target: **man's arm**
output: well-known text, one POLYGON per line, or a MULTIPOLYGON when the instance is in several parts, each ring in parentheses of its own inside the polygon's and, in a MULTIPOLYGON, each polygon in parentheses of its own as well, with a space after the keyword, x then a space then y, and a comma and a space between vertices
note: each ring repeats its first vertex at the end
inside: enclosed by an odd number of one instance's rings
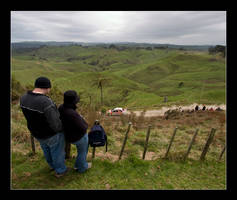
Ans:
POLYGON ((73 122, 78 129, 81 133, 86 133, 88 126, 87 122, 83 119, 84 118, 80 116, 77 112, 73 112, 73 115, 72 113, 71 118, 73 122))
POLYGON ((51 129, 55 131, 56 133, 62 131, 62 123, 60 119, 60 115, 58 110, 54 104, 52 104, 47 107, 46 107, 44 111, 45 115, 46 118, 49 125, 51 129))

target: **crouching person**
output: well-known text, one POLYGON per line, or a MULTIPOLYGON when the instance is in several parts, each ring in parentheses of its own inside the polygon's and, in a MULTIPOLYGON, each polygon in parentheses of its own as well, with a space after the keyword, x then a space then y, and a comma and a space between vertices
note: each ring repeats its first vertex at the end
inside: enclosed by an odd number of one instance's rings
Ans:
POLYGON ((65 137, 66 141, 72 144, 76 145, 77 151, 77 155, 74 167, 75 170, 81 173, 85 172, 88 168, 91 168, 91 163, 88 163, 86 160, 88 152, 88 134, 86 133, 88 126, 87 122, 83 119, 83 118, 76 110, 77 106, 76 105, 79 101, 80 100, 75 90, 69 90, 64 93, 64 102, 63 104, 59 106, 60 117, 63 124, 65 137))
POLYGON ((60 177, 64 175, 68 170, 65 164, 65 140, 62 128, 62 123, 60 119, 60 115, 56 106, 52 100, 46 95, 50 92, 51 87, 51 83, 49 79, 45 77, 38 77, 35 82, 35 86, 34 90, 28 92, 21 97, 20 102, 20 106, 25 117, 27 121, 27 126, 32 135, 38 140, 43 151, 46 160, 51 169, 51 170, 55 170, 55 176, 60 177))

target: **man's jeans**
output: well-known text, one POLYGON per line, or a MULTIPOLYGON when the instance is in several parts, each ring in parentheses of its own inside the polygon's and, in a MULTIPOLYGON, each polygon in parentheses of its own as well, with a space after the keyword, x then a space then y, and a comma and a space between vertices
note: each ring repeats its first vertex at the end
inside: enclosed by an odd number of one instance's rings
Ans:
POLYGON ((88 151, 88 134, 86 133, 81 139, 73 143, 72 144, 76 145, 77 151, 77 155, 75 163, 74 168, 77 168, 78 170, 78 172, 82 173, 86 171, 88 168, 88 164, 86 160, 88 151))
POLYGON ((65 164, 65 142, 64 133, 59 133, 47 139, 37 139, 39 142, 42 149, 44 153, 45 158, 50 167, 54 169, 58 174, 64 173, 67 169, 66 165, 65 164))

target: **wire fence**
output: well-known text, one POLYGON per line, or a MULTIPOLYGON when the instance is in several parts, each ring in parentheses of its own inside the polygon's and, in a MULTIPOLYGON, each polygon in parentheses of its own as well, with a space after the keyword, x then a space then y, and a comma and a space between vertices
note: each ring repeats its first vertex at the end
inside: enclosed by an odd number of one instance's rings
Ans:
MULTIPOLYGON (((215 128, 211 128, 211 130, 206 140, 205 144, 203 144, 202 152, 199 159, 200 161, 204 161, 205 159, 211 144, 213 142, 215 134, 217 130, 215 128)), ((128 135, 132 125, 131 121, 130 123, 129 121, 128 125, 123 141, 121 149, 119 153, 118 161, 119 160, 121 160, 124 152, 125 147, 126 149, 126 144, 129 139, 128 135)), ((165 159, 169 158, 169 153, 171 150, 172 145, 174 142, 176 134, 179 130, 179 127, 175 127, 173 131, 173 133, 169 141, 168 146, 163 157, 165 159)), ((198 135, 199 129, 197 128, 192 137, 192 138, 187 147, 187 149, 182 158, 183 161, 187 160, 193 145, 195 141, 196 136, 198 135)), ((146 155, 147 149, 149 145, 149 137, 151 133, 152 127, 151 125, 148 125, 147 130, 146 136, 144 144, 144 148, 143 153, 141 159, 143 159, 144 160, 146 155)), ((65 150, 66 154, 65 158, 67 159, 71 157, 70 153, 71 151, 71 144, 66 142, 65 150)), ((224 145, 217 159, 217 161, 221 161, 225 151, 226 151, 226 145, 224 145)), ((34 139, 31 135, 31 141, 32 151, 33 155, 36 154, 36 151, 34 139)), ((96 154, 96 147, 93 147, 92 155, 92 159, 94 159, 96 154)))

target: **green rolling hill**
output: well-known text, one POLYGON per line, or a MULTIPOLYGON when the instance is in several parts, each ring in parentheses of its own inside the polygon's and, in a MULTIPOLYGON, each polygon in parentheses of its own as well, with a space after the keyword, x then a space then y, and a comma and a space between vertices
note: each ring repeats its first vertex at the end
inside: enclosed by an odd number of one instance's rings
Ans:
POLYGON ((225 78, 226 76, 226 68, 225 59, 219 55, 211 55, 206 51, 198 51, 171 49, 157 49, 149 50, 145 48, 139 48, 131 47, 123 49, 113 48, 107 48, 99 46, 91 46, 87 47, 79 45, 70 45, 66 46, 45 46, 24 50, 13 50, 11 61, 11 74, 24 86, 29 85, 33 85, 35 79, 39 76, 48 76, 52 81, 52 85, 57 87, 63 92, 70 89, 74 89, 81 94, 81 100, 86 103, 89 103, 89 96, 93 97, 92 103, 96 105, 100 103, 100 90, 95 84, 99 78, 108 80, 103 86, 104 107, 108 107, 121 106, 133 109, 140 108, 151 108, 163 106, 164 95, 168 97, 168 104, 189 104, 193 103, 208 104, 225 104, 226 86, 225 78))

